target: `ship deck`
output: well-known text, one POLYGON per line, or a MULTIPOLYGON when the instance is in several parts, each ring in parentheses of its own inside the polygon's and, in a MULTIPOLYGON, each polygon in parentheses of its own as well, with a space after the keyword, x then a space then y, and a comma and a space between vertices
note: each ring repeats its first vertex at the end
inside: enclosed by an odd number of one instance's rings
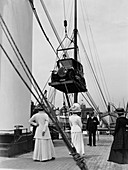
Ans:
MULTIPOLYGON (((35 162, 32 160, 32 156, 33 152, 30 152, 22 155, 16 156, 12 158, 0 157, 0 169, 5 170, 52 170, 78 170, 80 169, 76 164, 71 155, 69 155, 69 152, 62 139, 58 139, 60 140, 54 140, 54 144, 56 153, 56 158, 54 161, 44 162, 35 162)), ((109 155, 110 149, 112 143, 113 137, 112 135, 100 135, 98 140, 97 141, 97 146, 95 147, 91 147, 87 145, 88 141, 88 136, 84 136, 85 146, 85 155, 86 163, 88 167, 89 170, 128 170, 128 164, 124 165, 110 162, 107 161, 109 155)))

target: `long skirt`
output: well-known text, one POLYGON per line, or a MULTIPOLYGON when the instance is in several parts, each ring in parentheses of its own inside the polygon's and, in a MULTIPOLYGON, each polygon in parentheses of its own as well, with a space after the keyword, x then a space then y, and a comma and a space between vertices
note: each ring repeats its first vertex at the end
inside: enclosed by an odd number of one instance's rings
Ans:
POLYGON ((51 139, 35 139, 35 143, 33 155, 33 160, 41 161, 45 161, 50 160, 54 158, 55 158, 55 152, 53 144, 51 139))
POLYGON ((78 154, 79 153, 81 155, 83 155, 85 153, 84 149, 84 145, 83 134, 80 132, 72 132, 71 135, 71 140, 78 154))
POLYGON ((110 154, 108 160, 109 161, 120 164, 128 164, 128 150, 126 149, 111 149, 110 154))

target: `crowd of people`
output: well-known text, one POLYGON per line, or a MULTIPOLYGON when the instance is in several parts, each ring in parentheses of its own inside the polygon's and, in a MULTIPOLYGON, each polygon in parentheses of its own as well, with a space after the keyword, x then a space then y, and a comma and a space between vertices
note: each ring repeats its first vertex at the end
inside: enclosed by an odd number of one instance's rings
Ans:
MULTIPOLYGON (((56 158, 54 146, 52 141, 50 132, 49 127, 49 118, 48 116, 43 109, 44 108, 40 108, 37 113, 32 116, 29 121, 30 125, 35 126, 36 128, 34 136, 35 140, 35 142, 33 154, 33 160, 36 161, 43 161, 41 162, 53 160, 56 158)), ((114 130, 113 141, 108 160, 109 161, 121 164, 128 164, 128 120, 126 117, 125 112, 123 108, 120 108, 115 111, 118 113, 118 117, 116 121, 115 132, 114 130)), ((81 112, 81 108, 79 104, 78 103, 74 103, 69 110, 70 112, 69 121, 71 136, 71 144, 79 155, 82 156, 85 154, 85 149, 84 151, 85 146, 84 141, 82 127, 82 122, 80 114, 81 112)), ((97 117, 94 112, 95 111, 91 111, 87 120, 87 124, 86 128, 88 136, 88 144, 91 148, 91 146, 96 146, 96 135, 97 127, 100 123, 97 117)))

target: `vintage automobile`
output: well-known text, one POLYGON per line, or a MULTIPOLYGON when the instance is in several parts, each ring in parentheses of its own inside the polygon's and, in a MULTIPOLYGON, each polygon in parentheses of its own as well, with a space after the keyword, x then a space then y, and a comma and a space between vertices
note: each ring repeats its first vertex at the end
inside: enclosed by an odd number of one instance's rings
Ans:
POLYGON ((51 83, 49 83, 49 85, 63 92, 68 93, 86 92, 87 91, 86 87, 86 83, 84 78, 83 67, 81 63, 76 60, 72 58, 65 58, 57 61, 57 69, 52 71, 51 78, 51 83))

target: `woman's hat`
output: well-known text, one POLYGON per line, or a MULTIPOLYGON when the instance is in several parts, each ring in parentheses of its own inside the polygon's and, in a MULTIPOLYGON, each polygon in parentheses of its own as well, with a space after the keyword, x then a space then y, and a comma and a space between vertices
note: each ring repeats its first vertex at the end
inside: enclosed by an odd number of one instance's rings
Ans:
POLYGON ((125 111, 124 108, 117 108, 116 111, 118 115, 120 115, 124 114, 125 111))
POLYGON ((81 112, 80 104, 79 103, 75 103, 70 107, 69 111, 76 113, 77 112, 81 112))
POLYGON ((36 108, 38 111, 44 111, 43 107, 39 106, 36 108))

